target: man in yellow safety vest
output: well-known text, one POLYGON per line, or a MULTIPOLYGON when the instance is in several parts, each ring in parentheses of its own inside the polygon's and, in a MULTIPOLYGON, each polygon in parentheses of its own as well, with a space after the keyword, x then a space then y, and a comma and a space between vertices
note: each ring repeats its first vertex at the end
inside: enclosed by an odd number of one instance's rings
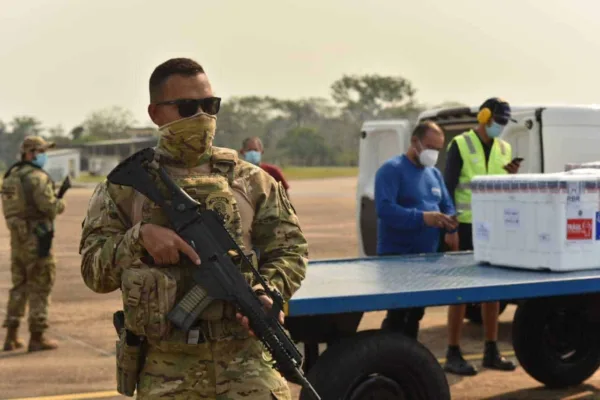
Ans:
MULTIPOLYGON (((512 118, 509 103, 499 98, 490 98, 481 105, 477 116, 478 124, 475 128, 454 137, 448 146, 444 178, 450 196, 454 201, 458 216, 458 234, 446 234, 445 241, 450 250, 473 250, 470 180, 479 175, 497 175, 518 172, 520 159, 511 160, 512 152, 510 144, 499 137, 504 128, 512 118)), ((449 306, 448 316, 449 342, 447 353, 447 361, 444 367, 447 372, 463 375, 476 375, 477 369, 463 358, 459 345, 461 329, 465 314, 466 304, 449 306)), ((499 302, 482 303, 482 315, 486 342, 482 365, 487 368, 510 371, 516 368, 515 364, 501 356, 497 346, 499 302)))

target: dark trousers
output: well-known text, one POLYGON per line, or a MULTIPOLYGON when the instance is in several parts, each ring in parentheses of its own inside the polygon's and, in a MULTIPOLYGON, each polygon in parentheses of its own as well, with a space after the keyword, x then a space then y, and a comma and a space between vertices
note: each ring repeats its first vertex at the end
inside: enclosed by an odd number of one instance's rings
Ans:
POLYGON ((381 327, 383 329, 390 330, 396 332, 400 332, 409 337, 417 339, 421 319, 423 318, 425 311, 425 307, 419 307, 415 308, 409 308, 388 310, 381 327))
MULTIPOLYGON (((409 308, 388 310, 381 328, 403 333, 408 336, 417 339, 420 323, 425 313, 425 307, 418 307, 414 308, 409 308)), ((459 243, 459 250, 464 251, 473 250, 472 229, 472 224, 466 223, 460 223, 458 227, 459 243)), ((442 230, 439 251, 443 252, 448 250, 444 242, 445 233, 442 230)), ((388 255, 400 255, 398 254, 385 254, 388 255)))
MULTIPOLYGON (((425 312, 425 307, 417 307, 413 308, 407 308, 387 310, 386 316, 380 328, 396 332, 400 332, 409 337, 417 339, 420 324, 425 312)), ((380 254, 389 256, 394 255, 402 255, 400 254, 380 254)))

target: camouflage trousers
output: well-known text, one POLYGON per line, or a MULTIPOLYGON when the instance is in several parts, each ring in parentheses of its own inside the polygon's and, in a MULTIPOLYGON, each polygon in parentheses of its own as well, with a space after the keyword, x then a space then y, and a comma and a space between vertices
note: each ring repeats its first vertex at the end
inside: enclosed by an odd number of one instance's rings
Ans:
POLYGON ((140 376, 137 394, 137 399, 164 399, 181 400, 185 399, 222 400, 291 400, 291 394, 286 381, 273 367, 273 360, 257 339, 251 337, 246 339, 236 339, 217 341, 209 341, 196 345, 193 352, 179 353, 162 351, 152 346, 148 349, 146 360, 140 376))
POLYGON ((28 323, 30 332, 44 332, 48 327, 48 318, 49 296, 55 280, 55 261, 51 251, 50 257, 40 258, 37 253, 38 239, 32 232, 18 234, 17 231, 11 230, 11 265, 12 287, 9 292, 6 318, 2 327, 18 327, 25 314, 26 305, 29 303, 28 323))

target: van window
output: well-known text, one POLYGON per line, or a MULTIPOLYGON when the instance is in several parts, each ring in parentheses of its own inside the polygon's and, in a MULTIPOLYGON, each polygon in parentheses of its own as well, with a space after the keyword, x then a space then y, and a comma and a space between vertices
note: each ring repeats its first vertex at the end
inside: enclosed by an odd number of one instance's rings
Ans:
POLYGON ((372 137, 377 143, 378 164, 377 168, 383 164, 384 162, 393 157, 399 155, 402 151, 402 147, 399 142, 398 133, 394 130, 387 130, 385 131, 377 131, 372 137))
POLYGON ((402 153, 403 151, 403 146, 399 139, 398 134, 395 130, 385 129, 387 130, 375 130, 368 133, 361 149, 360 160, 360 172, 374 177, 378 168, 387 160, 402 153))

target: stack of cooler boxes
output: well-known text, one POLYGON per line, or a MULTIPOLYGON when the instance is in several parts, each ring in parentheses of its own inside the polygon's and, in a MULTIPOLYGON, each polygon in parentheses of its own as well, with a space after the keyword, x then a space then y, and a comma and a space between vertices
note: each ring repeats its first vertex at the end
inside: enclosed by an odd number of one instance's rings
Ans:
POLYGON ((476 261, 511 267, 560 271, 600 268, 600 169, 572 169, 566 172, 548 174, 528 174, 485 176, 476 177, 472 181, 472 200, 474 257, 476 261))
POLYGON ((600 169, 600 162, 596 161, 597 162, 579 163, 567 163, 565 166, 565 171, 579 170, 584 169, 584 170, 593 169, 600 169))

